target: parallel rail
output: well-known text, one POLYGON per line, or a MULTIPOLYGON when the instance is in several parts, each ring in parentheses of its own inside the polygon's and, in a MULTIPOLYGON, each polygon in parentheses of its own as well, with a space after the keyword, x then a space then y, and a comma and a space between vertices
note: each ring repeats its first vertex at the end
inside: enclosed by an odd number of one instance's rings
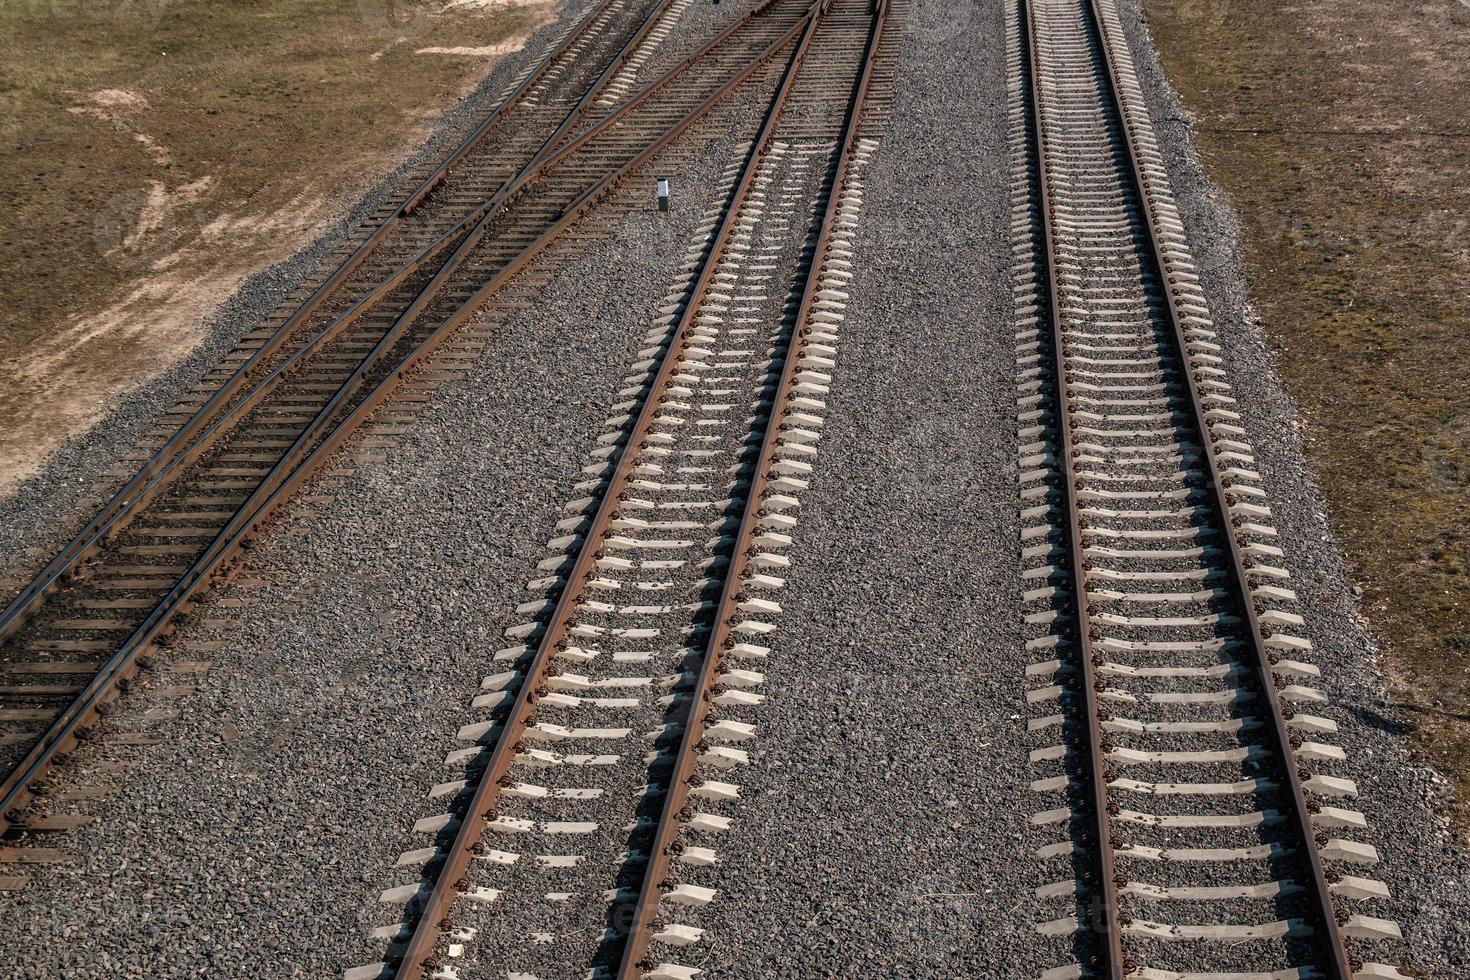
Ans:
MULTIPOLYGON (((566 38, 547 54, 503 100, 416 188, 385 217, 361 244, 295 309, 287 320, 193 413, 7 606, 0 614, 0 639, 14 634, 48 594, 66 581, 98 546, 120 527, 123 520, 162 488, 160 475, 173 468, 184 451, 206 444, 218 432, 217 415, 249 385, 259 393, 271 380, 258 378, 271 358, 288 345, 298 329, 307 325, 309 318, 343 287, 351 277, 449 177, 450 173, 487 140, 536 86, 621 0, 605 0, 592 9, 566 38)), ((595 81, 547 143, 562 133, 653 26, 652 21, 669 5, 666 0, 658 4, 634 37, 618 52, 606 73, 595 81)), ((410 267, 416 268, 436 254, 451 237, 441 233, 410 267)), ((359 300, 352 309, 365 308, 370 300, 359 300)), ((545 142, 530 163, 546 151, 545 142)))
MULTIPOLYGON (((521 837, 515 854, 492 846, 500 835, 525 831, 542 819, 574 819, 560 809, 607 796, 624 804, 662 796, 660 816, 645 829, 641 813, 627 839, 621 824, 604 825, 614 837, 587 842, 591 855, 547 857, 549 875, 576 875, 580 881, 533 886, 587 899, 589 919, 577 919, 568 937, 599 933, 593 922, 609 923, 602 939, 584 938, 591 966, 622 978, 684 976, 689 968, 650 960, 651 945, 701 933, 688 925, 665 934, 671 859, 696 853, 678 843, 709 744, 750 728, 710 714, 713 705, 754 705, 759 697, 722 695, 720 685, 752 682, 728 662, 748 654, 734 638, 760 624, 740 622, 763 605, 750 592, 780 586, 766 571, 786 563, 767 531, 795 523, 785 512, 805 482, 785 476, 805 466, 819 420, 800 413, 822 411, 810 397, 833 343, 831 283, 847 245, 835 249, 841 205, 889 8, 856 0, 822 0, 796 32, 749 146, 698 250, 667 328, 657 327, 657 354, 634 369, 648 373, 625 392, 629 414, 612 419, 583 489, 594 494, 568 506, 581 516, 562 522, 574 535, 555 543, 543 568, 556 574, 531 588, 551 590, 534 621, 509 631, 525 643, 496 654, 517 668, 486 680, 495 717, 460 734, 484 746, 452 754, 466 766, 465 779, 436 787, 435 796, 459 792, 446 815, 426 819, 438 846, 410 852, 423 862, 422 881, 387 890, 383 902, 408 901, 403 927, 384 926, 377 935, 396 937, 386 963, 355 968, 348 975, 418 980, 468 954, 487 970, 494 959, 522 973, 538 969, 518 959, 516 925, 504 921, 501 946, 458 918, 492 893, 507 915, 525 899, 494 872, 529 865, 541 846, 521 837), (681 733, 679 744, 654 753, 606 757, 597 789, 521 783, 551 758, 531 748, 545 740, 625 737, 576 727, 579 700, 562 692, 647 688, 615 667, 624 653, 657 673, 676 664, 699 662, 675 687, 670 708, 657 698, 616 699, 622 709, 681 733), (821 212, 801 211, 790 183, 776 205, 776 173, 803 183, 821 212), (563 673, 567 662, 606 663, 596 679, 563 673), (636 874, 639 887, 613 891, 610 907, 593 897, 636 874), (683 529, 717 528, 717 541, 684 540, 683 529), (754 398, 754 417, 742 423, 724 409, 743 409, 754 398), (622 610, 604 600, 620 595, 636 605, 622 610), (536 814, 541 800, 559 815, 536 814)), ((576 765, 562 775, 578 780, 576 765)))
MULTIPOLYGON (((679 843, 691 791, 702 784, 700 757, 707 747, 706 732, 714 723, 713 693, 721 677, 726 652, 737 644, 735 629, 747 615, 742 610, 749 597, 750 579, 760 574, 751 561, 760 554, 755 541, 760 535, 765 502, 780 478, 776 468, 794 414, 796 379, 806 365, 805 351, 813 336, 813 314, 823 276, 827 269, 840 203, 845 187, 873 74, 875 56, 882 41, 888 14, 888 0, 875 0, 871 26, 851 96, 845 110, 827 198, 785 349, 778 354, 783 366, 771 397, 751 477, 737 505, 741 520, 732 540, 721 589, 699 652, 699 671, 689 695, 689 708, 664 790, 664 798, 617 973, 618 980, 637 980, 657 965, 649 956, 664 895, 671 887, 671 864, 684 847, 679 843)), ((701 295, 712 286, 708 277, 715 267, 712 261, 705 269, 695 294, 701 295)), ((680 325, 681 332, 691 324, 697 305, 691 302, 680 325)), ((743 177, 742 189, 755 176, 755 153, 743 177)), ((769 139, 776 119, 772 115, 758 145, 769 139)), ((724 224, 720 235, 728 234, 730 224, 724 224)))
MULTIPOLYGON (((1251 976, 1397 976, 1350 953, 1345 939, 1394 936, 1394 924, 1349 914, 1340 899, 1385 897, 1383 885, 1329 868, 1325 850, 1350 860, 1364 851, 1328 838, 1327 828, 1362 825, 1362 815, 1328 806, 1321 797, 1350 793, 1350 783, 1318 777, 1313 767, 1342 753, 1304 738, 1304 733, 1336 730, 1330 721, 1302 714, 1284 698, 1319 700, 1317 692, 1285 682, 1316 670, 1287 658, 1309 644, 1289 631, 1301 625, 1265 520, 1270 516, 1223 381, 1196 271, 1185 257, 1177 215, 1147 176, 1158 152, 1141 142, 1100 0, 1018 0, 1033 195, 1038 203, 1037 278, 1044 283, 1043 389, 1053 393, 1026 456, 1049 466, 1021 477, 1035 516, 1048 515, 1056 547, 1027 550, 1040 564, 1027 575, 1055 583, 1027 595, 1054 612, 1032 614, 1032 622, 1053 622, 1060 660, 1037 667, 1055 671, 1072 698, 1064 723, 1075 839, 1083 846, 1078 947, 1085 976, 1182 976, 1242 975, 1233 947, 1275 942, 1289 962, 1287 971, 1251 976), (1232 901, 1306 913, 1261 924, 1231 923, 1232 901), (1141 827, 1180 827, 1163 851, 1133 841, 1141 827), (1185 923, 1156 923, 1137 914, 1139 906, 1188 910, 1185 923), (1129 806, 1139 799, 1184 801, 1183 812, 1141 813, 1129 806), (1217 941, 1185 955, 1149 944, 1149 940, 1217 941), (1214 874, 1169 876, 1172 853, 1183 867, 1219 864, 1214 874), (1239 762, 1239 781, 1192 782, 1195 772, 1230 771, 1239 762), (1165 883, 1141 880, 1133 869, 1156 853, 1152 867, 1165 883), (1210 847, 1234 832, 1258 844, 1246 848, 1210 847), (1275 806, 1237 814, 1234 800, 1268 799, 1275 806), (1266 881, 1239 882, 1240 867, 1266 872, 1266 881), (1124 779, 1124 766, 1137 766, 1155 781, 1124 779), (1200 683, 1221 683, 1220 693, 1193 690, 1200 683), (1138 677, 1141 692, 1120 683, 1138 677)), ((1055 898, 1070 894, 1068 882, 1042 890, 1055 898)))
MULTIPOLYGON (((352 323, 368 300, 364 299, 277 365, 266 378, 213 420, 195 442, 173 456, 68 556, 65 552, 6 615, 12 658, 18 646, 47 657, 66 650, 104 653, 103 661, 9 773, 0 790, 0 822, 24 826, 24 808, 55 758, 66 752, 138 668, 138 656, 166 636, 172 621, 212 579, 228 557, 249 544, 267 517, 397 388, 409 371, 438 347, 490 294, 564 233, 628 173, 647 160, 652 150, 676 136, 792 36, 803 15, 783 12, 780 2, 768 0, 588 128, 568 138, 569 127, 632 47, 631 39, 522 170, 450 232, 418 253, 449 252, 429 277, 426 269, 402 269, 370 291, 369 300, 404 284, 408 290, 387 323, 352 323), (88 548, 143 556, 117 572, 135 577, 90 584, 76 569, 88 548), (86 608, 142 610, 143 618, 67 619, 86 608), (47 580, 67 591, 42 605, 47 580), (158 565, 156 558, 182 555, 186 565, 158 565), (140 528, 140 515, 153 514, 160 527, 140 528), (122 642, 106 634, 127 628, 122 642)), ((10 673, 80 671, 83 665, 11 661, 10 673)), ((646 33, 660 8, 655 8, 637 33, 646 33)))
MULTIPOLYGON (((1076 660, 1080 673, 1080 721, 1085 733, 1087 758, 1078 777, 1089 787, 1086 801, 1075 806, 1087 821, 1095 864, 1093 886, 1100 896, 1096 929, 1103 947, 1099 975, 1118 980, 1133 972, 1136 965, 1124 955, 1118 892, 1119 876, 1113 847, 1102 733, 1103 716, 1098 697, 1099 688, 1086 602, 1079 600, 1085 593, 1082 519, 1073 491, 1079 485, 1070 448, 1073 444, 1071 413, 1065 409, 1065 391, 1062 396, 1063 409, 1057 416, 1061 477, 1056 490, 1056 502, 1067 516, 1061 524, 1063 556, 1058 562, 1070 579, 1069 590, 1074 599, 1062 609, 1076 618, 1075 637, 1079 648, 1076 660)), ((1053 349, 1057 359, 1058 384, 1066 384, 1060 365, 1060 353, 1064 348, 1063 322, 1059 299, 1051 195, 1044 144, 1047 129, 1042 115, 1038 69, 1040 57, 1030 0, 1021 0, 1020 9, 1031 96, 1033 151, 1039 175, 1037 185, 1043 219, 1043 254, 1046 258, 1053 349)))
MULTIPOLYGON (((451 921, 450 910, 463 889, 459 884, 489 823, 496 819, 496 807, 526 729, 532 724, 535 703, 542 696, 555 652, 566 649, 577 612, 600 555, 600 542, 611 533, 610 527, 633 473, 637 452, 625 451, 612 471, 580 551, 569 570, 554 609, 531 654, 515 698, 499 728, 499 734, 456 831, 446 849, 433 886, 421 907, 394 974, 400 980, 415 980, 437 964, 435 948, 451 921)), ((794 47, 758 138, 726 215, 734 213, 754 177, 759 146, 765 142, 785 100, 827 2, 815 4, 800 24, 781 39, 781 47, 794 41, 794 47)), ((627 446, 636 447, 646 439, 671 386, 677 350, 687 342, 688 320, 687 316, 671 341, 660 370, 627 439, 627 446)), ((722 224, 693 294, 699 298, 711 288, 708 276, 733 227, 727 219, 722 224)))

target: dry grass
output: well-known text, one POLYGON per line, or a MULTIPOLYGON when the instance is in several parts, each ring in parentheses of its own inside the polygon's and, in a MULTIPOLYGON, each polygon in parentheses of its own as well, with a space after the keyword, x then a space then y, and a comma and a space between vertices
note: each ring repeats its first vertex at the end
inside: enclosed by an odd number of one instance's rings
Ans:
POLYGON ((199 342, 199 319, 246 275, 305 245, 338 203, 393 166, 439 112, 483 76, 497 52, 511 50, 554 9, 548 0, 522 5, 343 0, 0 0, 0 269, 0 368, 6 380, 0 394, 0 487, 34 470, 61 438, 98 418, 110 393, 171 363, 199 342), (431 47, 481 49, 473 53, 416 53, 431 47))
POLYGON ((1288 387, 1305 411, 1311 456, 1373 627, 1395 670, 1393 680, 1425 757, 1457 780, 1463 826, 1470 829, 1470 621, 1470 343, 1470 9, 1449 0, 1404 6, 1352 0, 1329 4, 1283 6, 1266 0, 1145 0, 1164 64, 1194 118, 1205 165, 1243 219, 1250 289, 1277 350, 1288 387))

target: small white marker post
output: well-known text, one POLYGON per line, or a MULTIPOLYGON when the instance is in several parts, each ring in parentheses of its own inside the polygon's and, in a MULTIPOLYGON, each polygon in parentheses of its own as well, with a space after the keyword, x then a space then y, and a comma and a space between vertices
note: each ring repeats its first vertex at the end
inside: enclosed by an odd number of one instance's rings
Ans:
POLYGON ((666 213, 669 209, 670 188, 669 178, 661 176, 656 178, 656 198, 659 210, 666 213))

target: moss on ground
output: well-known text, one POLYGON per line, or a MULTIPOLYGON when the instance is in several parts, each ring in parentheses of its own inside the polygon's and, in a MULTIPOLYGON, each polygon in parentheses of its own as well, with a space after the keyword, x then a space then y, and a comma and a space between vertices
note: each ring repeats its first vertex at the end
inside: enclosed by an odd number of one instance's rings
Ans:
POLYGON ((111 389, 164 365, 199 339, 193 323, 242 273, 284 256, 310 239, 332 204, 393 167, 434 118, 555 9, 549 0, 490 4, 392 0, 0 0, 0 269, 0 367, 6 377, 0 412, 10 422, 0 440, 0 462, 26 454, 22 439, 51 440, 64 406, 55 389, 74 389, 83 403, 70 409, 83 423, 111 389), (418 53, 432 47, 471 50, 454 53, 418 53), (177 319, 172 330, 156 329, 156 320, 177 319))
POLYGON ((1350 0, 1325 5, 1281 5, 1263 0, 1144 0, 1163 64, 1193 118, 1204 165, 1242 219, 1250 291, 1308 427, 1309 452, 1375 634, 1393 666, 1392 681, 1425 758, 1456 780, 1462 830, 1470 828, 1470 526, 1470 148, 1470 9, 1449 0, 1405 6, 1350 0))

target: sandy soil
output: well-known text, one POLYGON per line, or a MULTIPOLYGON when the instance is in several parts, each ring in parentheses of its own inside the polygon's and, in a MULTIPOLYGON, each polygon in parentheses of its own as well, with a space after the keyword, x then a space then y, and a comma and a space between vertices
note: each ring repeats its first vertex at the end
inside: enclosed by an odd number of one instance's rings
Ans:
POLYGON ((498 58, 519 49, 530 32, 553 16, 554 2, 441 2, 377 7, 369 0, 337 10, 294 0, 273 0, 243 7, 165 7, 156 20, 35 8, 6 21, 11 36, 0 40, 0 81, 13 91, 0 109, 0 182, 13 207, 0 209, 0 264, 17 272, 0 285, 0 308, 9 311, 0 334, 0 419, 0 496, 36 473, 62 441, 96 423, 120 393, 157 375, 198 347, 209 315, 245 278, 299 251, 426 136, 438 112, 471 90, 498 58))

